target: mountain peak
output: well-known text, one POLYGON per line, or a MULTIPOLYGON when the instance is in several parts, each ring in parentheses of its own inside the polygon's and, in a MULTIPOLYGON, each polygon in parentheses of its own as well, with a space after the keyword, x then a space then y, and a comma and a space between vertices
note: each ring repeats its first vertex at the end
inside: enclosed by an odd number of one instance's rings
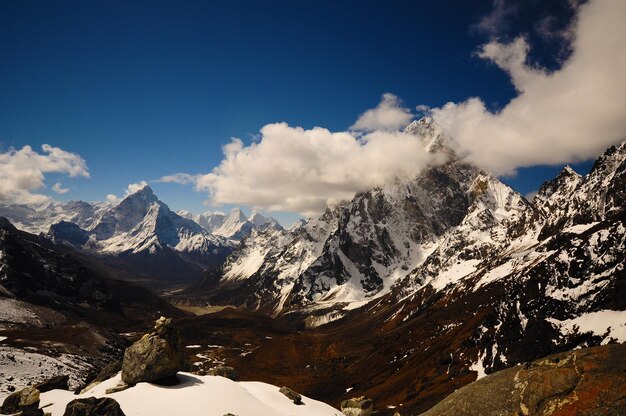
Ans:
POLYGON ((447 153, 453 153, 445 144, 445 135, 442 128, 437 124, 433 118, 428 115, 410 123, 405 129, 405 133, 415 135, 421 138, 425 148, 429 152, 443 151, 447 153))
POLYGON ((247 220, 256 226, 261 226, 269 222, 270 222, 270 218, 268 218, 263 215, 259 212, 255 210, 252 213, 247 220))
POLYGON ((159 202, 158 198, 153 191, 150 186, 146 184, 146 185, 142 187, 127 195, 120 203, 121 205, 125 201, 142 201, 146 204, 150 204, 154 202, 159 202))
POLYGON ((569 176, 573 175, 576 176, 580 176, 570 165, 566 165, 562 170, 559 175, 559 176, 563 175, 564 176, 569 176))
POLYGON ((228 220, 233 221, 243 222, 247 220, 246 216, 240 208, 236 207, 231 210, 228 215, 228 220))

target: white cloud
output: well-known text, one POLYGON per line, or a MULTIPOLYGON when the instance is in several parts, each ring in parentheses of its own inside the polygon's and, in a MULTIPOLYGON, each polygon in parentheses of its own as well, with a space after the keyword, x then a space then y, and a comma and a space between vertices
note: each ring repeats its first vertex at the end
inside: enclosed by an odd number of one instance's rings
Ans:
POLYGON ((64 194, 70 191, 69 190, 68 188, 63 188, 61 183, 60 182, 56 182, 52 187, 53 191, 59 194, 64 194))
POLYGON ((240 139, 234 139, 223 148, 225 157, 219 166, 207 175, 171 175, 160 180, 185 184, 193 182, 197 190, 210 192, 213 203, 243 205, 275 211, 290 211, 309 216, 320 214, 327 206, 353 197, 355 193, 384 183, 398 176, 412 176, 436 159, 433 155, 426 152, 419 137, 397 131, 377 131, 362 135, 345 132, 334 132, 318 127, 309 130, 289 126, 285 123, 268 124, 261 128, 261 140, 246 147, 240 139))
POLYGON ((136 183, 132 183, 128 185, 125 194, 126 196, 134 193, 142 189, 147 186, 148 186, 148 183, 144 180, 143 180, 136 183))
MULTIPOLYGON (((88 169, 85 161, 77 154, 44 144, 42 148, 43 153, 36 152, 28 145, 19 150, 11 149, 4 153, 0 153, 0 203, 8 204, 15 203, 25 204, 34 203, 42 203, 52 200, 47 196, 35 192, 40 189, 45 187, 45 177, 47 173, 59 173, 74 177, 80 176, 89 177, 88 169)), ((62 187, 55 185, 52 190, 58 191, 59 188, 64 194, 62 187)))
MULTIPOLYGON (((552 72, 527 64, 527 56, 530 47, 523 36, 507 44, 493 41, 483 46, 477 55, 496 64, 509 74, 519 95, 498 112, 489 112, 480 98, 475 97, 461 103, 449 103, 439 108, 415 107, 418 112, 430 113, 445 131, 456 154, 496 174, 513 174, 518 167, 568 163, 595 157, 607 147, 626 137, 626 50, 622 44, 626 36, 626 2, 619 0, 592 0, 581 7, 572 27, 572 54, 559 70, 552 72)), ((409 123, 413 116, 394 95, 385 94, 377 107, 362 114, 351 128, 357 132, 333 132, 319 127, 308 130, 280 123, 263 126, 259 139, 247 146, 237 138, 224 147, 224 159, 212 172, 204 175, 177 174, 164 177, 161 181, 195 185, 196 190, 209 192, 213 203, 244 205, 275 211, 292 211, 311 216, 319 213, 328 205, 350 198, 356 193, 384 183, 398 176, 410 176, 427 166, 441 161, 425 152, 420 138, 402 133, 399 129, 409 123)), ((503 4, 500 15, 511 13, 503 4)))
POLYGON ((197 180, 199 175, 194 175, 183 173, 175 173, 177 174, 167 175, 157 180, 157 182, 171 183, 175 183, 183 185, 195 184, 197 180))
POLYGON ((106 197, 107 202, 112 205, 115 205, 120 202, 120 198, 114 194, 108 194, 106 197))
POLYGON ((461 103, 450 103, 432 110, 433 117, 453 139, 457 153, 464 155, 471 161, 497 174, 513 174, 516 168, 544 164, 560 164, 588 159, 596 156, 609 146, 626 138, 626 49, 623 44, 626 37, 626 3, 622 0, 593 0, 580 6, 573 32, 572 54, 559 70, 551 73, 527 64, 526 59, 529 47, 524 37, 507 44, 491 42, 483 46, 479 53, 482 58, 490 60, 508 73, 519 94, 499 112, 489 112, 480 98, 473 98, 461 103))
POLYGON ((368 110, 360 116, 354 124, 350 128, 354 130, 370 131, 379 130, 397 130, 409 124, 413 116, 408 108, 404 108, 397 96, 387 93, 382 96, 381 101, 376 108, 368 110))

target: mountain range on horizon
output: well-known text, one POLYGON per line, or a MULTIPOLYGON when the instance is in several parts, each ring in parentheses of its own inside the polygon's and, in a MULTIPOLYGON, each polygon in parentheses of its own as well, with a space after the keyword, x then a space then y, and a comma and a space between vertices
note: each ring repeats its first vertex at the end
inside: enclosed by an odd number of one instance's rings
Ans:
MULTIPOLYGON (((626 341, 625 267, 626 237, 626 141, 605 151, 585 177, 566 167, 556 178, 545 183, 531 202, 491 174, 457 156, 433 120, 426 117, 409 125, 407 132, 418 136, 428 151, 444 154, 444 161, 409 177, 357 194, 353 199, 328 208, 323 214, 288 229, 256 212, 247 217, 241 210, 197 215, 171 211, 146 185, 116 204, 73 202, 43 211, 24 206, 2 207, 0 215, 11 214, 16 226, 32 229, 52 221, 47 232, 36 236, 21 232, 4 220, 1 251, 3 291, 28 310, 30 302, 94 321, 90 313, 73 305, 86 305, 115 314, 126 301, 110 280, 72 278, 73 286, 67 286, 63 276, 81 276, 79 263, 117 278, 158 288, 172 304, 195 311, 216 307, 235 307, 200 321, 186 317, 182 327, 192 348, 189 358, 201 368, 211 364, 214 356, 273 384, 296 384, 313 396, 334 402, 345 396, 344 390, 377 398, 381 404, 404 403, 406 409, 424 411, 457 388, 508 367, 572 349, 626 341), (216 349, 210 330, 198 330, 213 318, 256 323, 236 329, 239 334, 219 339, 225 344, 216 349), (38 269, 55 271, 46 282, 33 282, 22 256, 42 262, 38 269), (289 369, 275 369, 275 351, 288 345, 289 369), (227 347, 241 336, 256 340, 252 347, 227 347), (341 366, 329 361, 329 347, 341 366), (272 323, 255 321, 261 316, 269 317, 272 323), (319 369, 313 376, 306 370, 312 366, 319 369), (326 380, 337 380, 331 391, 326 380)), ((113 356, 118 343, 107 335, 113 356)))

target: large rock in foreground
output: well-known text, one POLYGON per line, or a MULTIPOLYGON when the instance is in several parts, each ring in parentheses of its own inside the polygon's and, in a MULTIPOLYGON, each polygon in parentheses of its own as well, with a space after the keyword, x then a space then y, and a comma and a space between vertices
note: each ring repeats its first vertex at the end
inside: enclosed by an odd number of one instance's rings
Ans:
POLYGON ((118 402, 111 398, 100 398, 91 397, 87 398, 74 400, 67 404, 65 411, 63 416, 125 416, 124 412, 122 411, 118 402))
POLYGON ((626 344, 614 344, 571 351, 551 356, 534 362, 528 365, 521 365, 500 371, 457 390, 421 416, 431 416, 461 414, 484 415, 574 415, 582 416, 601 415, 626 415, 626 399, 624 395, 626 388, 626 344))
POLYGON ((177 330, 172 326, 171 319, 161 317, 156 323, 153 333, 145 335, 138 341, 126 349, 122 365, 122 380, 127 384, 132 385, 142 382, 157 382, 175 376, 179 370, 184 370, 184 355, 180 338, 177 330))
POLYGON ((43 411, 39 410, 40 398, 40 391, 34 387, 27 387, 6 397, 0 409, 0 414, 14 414, 18 412, 24 416, 31 416, 43 415, 43 411))

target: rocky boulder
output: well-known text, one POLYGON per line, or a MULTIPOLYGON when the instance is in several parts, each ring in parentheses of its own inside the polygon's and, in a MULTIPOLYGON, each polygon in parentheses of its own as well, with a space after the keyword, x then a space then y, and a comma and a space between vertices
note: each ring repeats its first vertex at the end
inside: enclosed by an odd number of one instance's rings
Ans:
POLYGON ((371 416, 373 409, 373 401, 365 396, 353 398, 345 400, 341 403, 341 410, 344 416, 371 416))
POLYGON ((237 381, 239 378, 237 371, 233 367, 220 365, 212 368, 207 371, 206 374, 212 376, 221 376, 229 379, 235 381, 237 381))
POLYGON ((5 414, 14 414, 20 411, 22 416, 30 416, 43 415, 43 411, 39 410, 40 394, 39 390, 34 387, 27 387, 6 397, 0 410, 0 413, 5 414))
POLYGON ((302 396, 298 393, 291 389, 285 386, 283 386, 279 391, 288 398, 293 401, 294 404, 299 405, 303 404, 302 401, 302 396))
POLYGON ((145 335, 126 350, 122 364, 122 380, 130 386, 141 382, 158 382, 175 376, 179 370, 185 369, 185 362, 183 349, 178 331, 173 326, 170 319, 161 316, 156 322, 153 332, 145 335))
POLYGON ((60 376, 56 376, 49 379, 41 383, 35 385, 36 388, 42 393, 57 389, 62 390, 69 390, 69 375, 62 375, 60 376))
POLYGON ((426 412, 421 416, 432 416, 456 414, 489 415, 576 415, 580 416, 603 415, 626 415, 626 401, 624 397, 624 387, 626 383, 626 344, 614 344, 571 351, 551 356, 526 365, 520 365, 494 373, 462 388, 453 393, 426 412))
POLYGON ((125 416, 124 412, 122 411, 118 402, 111 398, 101 398, 89 397, 91 398, 76 399, 68 403, 64 412, 64 416, 125 416))

